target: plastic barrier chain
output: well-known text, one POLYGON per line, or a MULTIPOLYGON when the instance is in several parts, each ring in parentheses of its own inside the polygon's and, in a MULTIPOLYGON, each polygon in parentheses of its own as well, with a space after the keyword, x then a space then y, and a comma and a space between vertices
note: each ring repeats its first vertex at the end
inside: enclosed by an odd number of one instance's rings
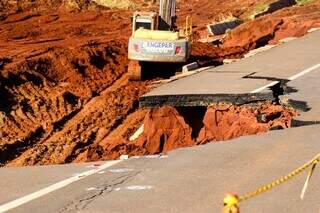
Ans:
POLYGON ((277 186, 289 180, 298 175, 311 166, 311 168, 310 172, 309 172, 301 194, 301 199, 303 199, 307 187, 310 179, 316 166, 320 161, 320 153, 319 153, 311 160, 305 164, 288 174, 278 179, 255 190, 240 196, 234 193, 230 193, 225 196, 223 202, 224 202, 224 206, 222 212, 225 213, 239 213, 240 211, 239 207, 239 203, 259 195, 270 190, 276 186, 277 186))

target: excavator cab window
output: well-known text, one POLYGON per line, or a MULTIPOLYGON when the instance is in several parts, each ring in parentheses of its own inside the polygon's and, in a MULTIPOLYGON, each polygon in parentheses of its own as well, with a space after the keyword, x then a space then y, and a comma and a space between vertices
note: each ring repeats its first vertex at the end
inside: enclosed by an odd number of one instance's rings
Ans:
POLYGON ((135 25, 135 30, 136 30, 140 28, 148 29, 151 30, 152 29, 151 22, 136 22, 135 25))

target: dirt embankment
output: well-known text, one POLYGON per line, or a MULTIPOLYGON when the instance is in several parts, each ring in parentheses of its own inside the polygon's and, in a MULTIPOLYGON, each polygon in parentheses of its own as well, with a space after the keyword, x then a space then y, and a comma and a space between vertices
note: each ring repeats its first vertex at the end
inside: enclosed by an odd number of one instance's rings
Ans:
MULTIPOLYGON (((320 28, 320 1, 314 1, 313 3, 302 6, 296 6, 283 9, 268 15, 262 16, 254 20, 245 22, 233 30, 223 39, 223 43, 217 46, 213 46, 207 43, 203 44, 197 43, 194 46, 194 55, 201 56, 209 56, 219 58, 237 58, 241 57, 250 50, 264 46, 268 44, 277 44, 282 39, 289 37, 300 37, 306 34, 310 28, 320 28)), ((232 7, 227 11, 231 11, 232 16, 242 19, 246 19, 256 6, 265 2, 262 1, 247 1, 248 6, 240 7, 232 7), (247 8, 243 12, 243 8, 247 8)), ((196 30, 197 35, 204 37, 208 35, 203 21, 199 20, 196 30)), ((214 13, 201 13, 201 8, 203 12, 206 10, 199 6, 196 13, 196 20, 200 19, 202 14, 203 14, 204 18, 203 20, 208 20, 205 15, 214 13)), ((216 9, 212 8, 212 11, 217 11, 216 15, 211 15, 210 19, 218 19, 220 14, 229 14, 225 12, 221 13, 220 9, 216 9)), ((207 4, 203 7, 209 7, 207 4)), ((220 8, 224 8, 222 5, 220 8)))
POLYGON ((0 34, 0 52, 1 56, 0 67, 1 114, 0 119, 0 164, 19 165, 29 165, 71 162, 74 156, 84 147, 94 142, 101 139, 121 123, 126 116, 136 110, 138 97, 147 91, 148 81, 142 82, 128 82, 126 75, 128 61, 127 56, 127 38, 130 32, 128 16, 128 11, 117 12, 116 11, 89 11, 72 13, 58 12, 60 13, 43 14, 38 11, 14 13, 8 16, 0 25, 2 30, 0 34))
POLYGON ((282 39, 289 37, 300 37, 307 33, 308 30, 312 28, 320 28, 320 1, 317 1, 312 4, 306 5, 302 7, 299 6, 287 8, 271 14, 260 17, 250 22, 241 25, 230 33, 226 38, 223 44, 224 51, 231 52, 235 55, 241 55, 249 50, 261 47, 270 44, 276 44, 282 39))
POLYGON ((148 82, 128 82, 126 75, 126 65, 125 42, 111 41, 104 44, 100 44, 95 47, 84 46, 75 50, 60 48, 53 48, 42 54, 26 61, 7 64, 1 75, 1 94, 6 101, 1 108, 1 158, 2 163, 14 160, 20 165, 35 164, 39 161, 43 163, 60 163, 70 161, 65 158, 72 156, 82 147, 101 139, 130 113, 137 109, 138 105, 137 101, 139 96, 146 92, 148 82))
POLYGON ((89 160, 106 159, 113 159, 117 158, 122 154, 133 156, 136 155, 141 155, 165 153, 174 149, 207 143, 213 141, 222 141, 246 135, 258 134, 266 132, 271 129, 284 129, 290 127, 292 118, 297 114, 293 109, 287 109, 281 106, 268 103, 261 103, 254 106, 238 106, 222 104, 206 107, 182 108, 166 107, 148 110, 143 123, 144 129, 143 133, 134 141, 129 141, 126 135, 118 135, 118 137, 108 139, 99 144, 90 147, 86 156, 89 160))
MULTIPOLYGON (((10 4, 6 1, 0 1, 1 16, 0 27, 0 165, 16 166, 63 163, 102 159, 113 159, 122 154, 150 154, 190 145, 205 143, 211 140, 223 140, 243 135, 264 132, 279 125, 285 128, 290 126, 290 120, 294 113, 279 106, 272 105, 267 108, 263 105, 251 108, 246 106, 214 106, 207 109, 184 109, 166 108, 150 110, 138 108, 138 98, 149 90, 150 81, 129 82, 126 75, 127 65, 127 40, 130 34, 130 10, 110 9, 102 9, 85 1, 72 1, 78 4, 71 9, 65 6, 66 1, 21 1, 21 5, 10 4), (146 131, 134 142, 127 140, 144 122, 146 131), (168 124, 163 128, 157 128, 162 123, 168 124), (277 116, 268 116, 274 112, 278 112, 277 116), (265 114, 260 120, 260 114, 265 114), (268 113, 269 108, 274 111, 268 113)), ((193 50, 194 59, 209 63, 220 61, 226 57, 239 57, 247 51, 257 46, 259 39, 271 33, 267 43, 276 41, 286 35, 302 35, 308 27, 315 26, 319 23, 319 2, 308 6, 292 8, 280 11, 273 16, 261 17, 255 21, 242 25, 237 30, 239 37, 232 33, 220 47, 209 44, 194 43, 193 50), (279 24, 273 24, 274 28, 262 30, 266 22, 278 23, 272 18, 284 20, 279 24), (246 35, 246 30, 253 31, 250 35, 246 35), (301 32, 299 26, 305 26, 301 32)), ((215 8, 216 3, 226 5, 220 10, 225 14, 240 6, 232 1, 210 1, 183 2, 179 12, 183 17, 188 14, 195 15, 196 32, 200 32, 206 21, 219 14, 196 7, 199 3, 215 8)), ((241 1, 244 7, 253 8, 259 1, 241 1)))

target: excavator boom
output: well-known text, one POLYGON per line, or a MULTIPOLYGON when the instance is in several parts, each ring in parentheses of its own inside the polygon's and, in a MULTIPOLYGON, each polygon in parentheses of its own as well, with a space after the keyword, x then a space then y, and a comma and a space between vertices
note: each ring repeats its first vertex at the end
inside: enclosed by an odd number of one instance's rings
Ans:
POLYGON ((176 0, 160 0, 159 17, 160 15, 160 24, 159 29, 162 30, 172 30, 175 28, 176 14, 176 0))

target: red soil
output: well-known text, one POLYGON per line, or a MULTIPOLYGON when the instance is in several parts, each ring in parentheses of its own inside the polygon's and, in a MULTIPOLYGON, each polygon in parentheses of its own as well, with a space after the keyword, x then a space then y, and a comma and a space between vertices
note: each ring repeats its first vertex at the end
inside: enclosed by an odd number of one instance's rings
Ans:
MULTIPOLYGON (((215 134, 211 129, 216 127, 210 117, 211 108, 197 119, 187 117, 184 109, 165 108, 152 110, 138 109, 138 97, 148 91, 151 81, 129 82, 126 75, 127 65, 127 40, 130 35, 130 17, 133 10, 103 9, 87 0, 72 0, 76 6, 70 7, 69 0, 43 0, 35 1, 23 0, 19 6, 12 1, 0 0, 0 165, 16 166, 62 163, 102 159, 113 159, 124 153, 133 154, 147 154, 170 150, 174 148, 206 142, 211 139, 236 137, 247 132, 231 125, 232 132, 215 134), (145 121, 145 133, 137 140, 131 143, 127 140, 139 127, 145 121), (167 126, 159 132, 154 129, 164 125, 158 121, 165 122, 167 126), (189 124, 196 121, 204 126, 189 124), (165 144, 158 142, 165 139, 165 144)), ((215 46, 210 44, 194 43, 193 48, 194 59, 209 64, 213 61, 221 61, 226 57, 239 57, 251 49, 256 47, 262 37, 269 34, 267 43, 275 42, 284 37, 304 34, 309 27, 319 26, 320 20, 319 15, 320 7, 318 1, 310 5, 286 9, 242 25, 227 37, 223 45, 215 46), (269 22, 270 29, 263 27, 269 22)), ((179 22, 181 26, 185 16, 189 14, 193 16, 196 34, 203 34, 206 23, 218 19, 220 14, 227 15, 231 13, 235 16, 244 18, 260 3, 266 1, 250 0, 236 2, 231 0, 199 1, 190 2, 184 0, 179 3, 179 22)), ((242 124, 241 118, 245 115, 247 120, 255 121, 255 114, 242 107, 229 107, 226 119, 234 118, 242 124)), ((248 134, 266 131, 276 124, 268 122, 263 124, 256 124, 254 129, 246 128, 248 134)), ((287 120, 279 122, 287 127, 289 119, 288 112, 279 110, 287 120)))
POLYGON ((292 118, 297 114, 293 109, 287 109, 281 106, 266 103, 252 106, 215 105, 204 108, 181 108, 165 107, 148 110, 144 120, 144 131, 140 137, 134 141, 130 141, 125 137, 120 137, 108 140, 102 143, 91 146, 87 154, 87 160, 108 159, 115 159, 124 154, 131 156, 138 155, 154 154, 165 153, 174 149, 207 143, 213 141, 222 141, 246 135, 260 134, 268 131, 271 129, 281 129, 290 128, 292 118))
POLYGON ((267 132, 268 130, 277 128, 280 129, 290 128, 292 118, 297 114, 291 109, 286 109, 282 106, 269 104, 262 104, 256 107, 243 107, 224 105, 212 106, 208 108, 203 120, 204 127, 200 131, 199 135, 196 142, 201 144, 213 141, 227 140, 245 135, 252 135, 267 132))
POLYGON ((307 33, 310 28, 315 28, 320 27, 320 1, 316 1, 312 4, 301 7, 298 6, 284 9, 269 15, 263 16, 252 21, 241 25, 239 27, 232 31, 230 35, 226 37, 222 47, 224 51, 231 52, 236 55, 242 55, 243 53, 255 48, 263 46, 267 44, 276 44, 280 40, 289 37, 299 37, 307 33))
MULTIPOLYGON (((314 3, 303 6, 296 6, 283 9, 271 14, 260 17, 252 21, 249 21, 232 30, 230 34, 224 39, 222 44, 217 46, 213 46, 209 44, 204 44, 196 43, 193 47, 193 54, 197 56, 209 56, 217 58, 237 58, 241 57, 250 50, 269 44, 276 44, 282 39, 289 37, 300 37, 307 33, 308 30, 312 28, 320 28, 320 1, 315 1, 314 3)), ((231 10, 234 16, 244 19, 248 17, 248 11, 251 11, 255 4, 251 4, 246 12, 242 13, 237 10, 231 10)), ((199 20, 199 23, 203 23, 197 29, 197 33, 203 37, 207 35, 204 22, 199 20)), ((201 10, 205 11, 208 9, 202 9, 208 5, 204 5, 203 7, 199 7, 199 11, 201 10)), ((220 13, 215 13, 216 17, 220 13)), ((199 12, 197 14, 204 14, 199 12)), ((196 20, 199 18, 197 15, 196 20)), ((215 9, 219 11, 221 9, 215 9)))

